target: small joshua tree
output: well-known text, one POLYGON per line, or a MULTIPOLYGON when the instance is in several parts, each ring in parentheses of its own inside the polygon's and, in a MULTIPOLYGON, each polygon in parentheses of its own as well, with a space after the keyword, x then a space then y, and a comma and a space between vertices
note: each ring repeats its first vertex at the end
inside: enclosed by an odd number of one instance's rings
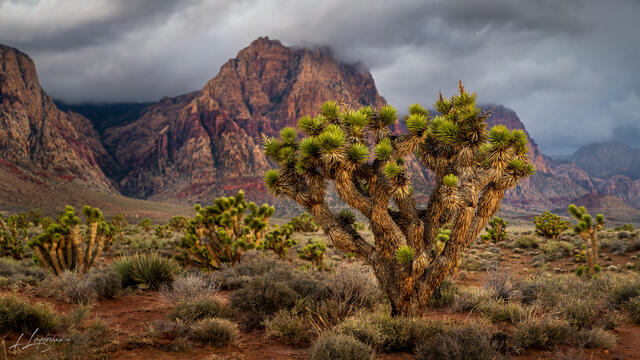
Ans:
POLYGON ((598 232, 603 228, 605 221, 603 214, 597 214, 594 222, 590 214, 588 214, 584 206, 577 207, 576 205, 572 204, 568 207, 569 214, 579 222, 574 227, 574 232, 579 235, 584 243, 584 248, 589 275, 592 276, 596 274, 598 266, 598 255, 599 251, 598 238, 598 232))
POLYGON ((27 229, 18 227, 19 224, 13 221, 13 217, 9 217, 6 221, 3 218, 1 213, 0 216, 0 257, 10 257, 16 259, 21 259, 24 255, 24 242, 27 238, 27 229))
POLYGON ((144 231, 148 233, 151 232, 151 231, 153 227, 151 220, 152 219, 147 218, 143 218, 140 222, 139 225, 144 231))
POLYGON ((115 215, 111 221, 111 225, 114 226, 117 236, 118 234, 119 241, 123 242, 124 238, 124 230, 128 225, 128 221, 125 214, 123 213, 119 213, 115 215))
POLYGON ((535 226, 535 230, 537 234, 545 238, 553 240, 557 239, 563 231, 567 229, 570 224, 568 221, 564 220, 559 216, 555 214, 545 211, 540 216, 536 216, 534 222, 535 226))
POLYGON ((511 131, 501 125, 487 131, 485 123, 491 112, 482 112, 476 105, 476 94, 467 92, 460 82, 458 94, 447 100, 440 95, 435 105, 438 115, 432 116, 421 105, 411 105, 406 119, 407 133, 395 134, 388 128, 397 121, 396 110, 392 107, 349 109, 332 102, 325 103, 317 117, 303 116, 297 125, 306 135, 300 140, 295 128, 282 128, 279 139, 265 138, 265 152, 279 167, 264 174, 266 183, 272 194, 291 198, 310 212, 337 249, 360 257, 372 266, 379 282, 390 300, 393 315, 420 315, 424 313, 432 293, 456 268, 461 254, 478 235, 500 206, 505 190, 516 185, 520 179, 533 173, 534 169, 527 157, 527 135, 521 130, 511 131), (436 182, 428 203, 423 208, 416 201, 405 163, 412 154, 435 174, 436 182), (368 220, 374 239, 374 244, 368 242, 327 205, 327 191, 333 188, 345 203, 368 220), (439 228, 450 221, 452 225, 450 239, 435 258, 431 253, 439 228), (414 256, 407 265, 398 261, 395 253, 402 248, 411 248, 414 256))
POLYGON ((298 252, 298 258, 310 261, 318 270, 323 271, 325 270, 324 257, 325 259, 326 245, 318 240, 317 242, 310 242, 298 252))
POLYGON ((188 222, 189 222, 188 218, 184 216, 176 216, 172 218, 171 218, 168 224, 167 225, 172 231, 177 232, 181 232, 188 226, 188 222))
POLYGON ((59 221, 48 226, 44 233, 29 241, 28 245, 33 249, 39 262, 49 268, 56 276, 67 270, 85 274, 93 265, 105 246, 105 237, 99 234, 98 228, 103 221, 103 216, 99 209, 85 206, 83 212, 86 218, 87 231, 84 237, 80 229, 80 218, 76 216, 74 208, 68 205, 64 213, 58 217, 59 221))
POLYGON ((482 235, 481 239, 485 242, 493 241, 495 243, 503 242, 506 238, 506 227, 509 223, 507 221, 499 217, 495 217, 490 220, 488 225, 485 229, 487 233, 482 235))
POLYGON ((103 250, 107 252, 110 248, 111 244, 117 233, 117 228, 113 225, 109 223, 103 221, 99 223, 98 230, 98 236, 102 237, 104 241, 103 250))
POLYGON ((186 258, 192 258, 197 265, 216 269, 220 267, 222 263, 229 262, 234 266, 240 261, 243 251, 255 248, 260 246, 268 227, 268 221, 276 209, 266 204, 258 206, 253 202, 245 201, 243 192, 239 191, 236 196, 216 198, 212 206, 203 207, 198 204, 194 207, 196 214, 195 219, 191 220, 185 230, 185 235, 180 246, 188 250, 186 258))
POLYGON ((313 220, 313 217, 308 213, 303 213, 293 218, 288 223, 293 226, 294 231, 299 232, 314 232, 318 231, 319 227, 313 220))
POLYGON ((286 224, 281 227, 276 225, 275 228, 268 232, 265 237, 262 247, 264 249, 268 249, 272 250, 281 258, 285 258, 289 248, 293 247, 297 244, 296 240, 291 238, 294 231, 293 225, 286 224))

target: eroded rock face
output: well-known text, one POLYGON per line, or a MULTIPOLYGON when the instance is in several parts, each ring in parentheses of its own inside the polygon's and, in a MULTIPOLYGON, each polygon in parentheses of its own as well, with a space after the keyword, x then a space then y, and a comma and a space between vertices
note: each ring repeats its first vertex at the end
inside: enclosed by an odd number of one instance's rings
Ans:
POLYGON ((176 98, 166 98, 148 108, 140 119, 123 127, 108 129, 105 133, 105 144, 116 156, 124 174, 118 181, 125 194, 139 197, 197 199, 210 197, 244 184, 252 188, 248 191, 266 194, 266 189, 256 181, 271 166, 262 152, 261 135, 276 135, 284 126, 295 126, 300 116, 316 114, 320 105, 326 101, 340 98, 348 106, 356 108, 364 105, 381 106, 386 102, 378 93, 370 73, 358 65, 339 63, 328 48, 310 49, 285 47, 278 41, 260 37, 222 66, 218 75, 209 81, 199 92, 176 98))
POLYGON ((634 180, 624 175, 616 175, 601 184, 601 193, 604 195, 614 196, 624 201, 628 204, 636 208, 640 207, 640 180, 634 180))
POLYGON ((90 122, 85 118, 77 114, 60 111, 49 96, 41 89, 33 61, 25 54, 15 49, 0 44, 0 165, 17 174, 25 181, 34 181, 39 183, 76 181, 109 191, 114 190, 101 169, 100 163, 106 164, 112 160, 102 145, 90 122))

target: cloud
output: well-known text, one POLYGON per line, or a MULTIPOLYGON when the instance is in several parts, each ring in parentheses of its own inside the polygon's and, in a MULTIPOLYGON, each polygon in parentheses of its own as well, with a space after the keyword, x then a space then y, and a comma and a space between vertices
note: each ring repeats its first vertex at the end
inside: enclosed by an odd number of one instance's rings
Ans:
POLYGON ((416 101, 430 106, 439 89, 449 94, 455 91, 457 80, 462 78, 467 88, 478 92, 481 102, 505 104, 515 110, 546 153, 568 153, 587 142, 608 140, 619 126, 640 127, 638 100, 640 48, 635 29, 640 3, 634 0, 607 2, 570 0, 566 1, 469 0, 389 1, 197 0, 188 1, 154 0, 39 0, 0 0, 0 42, 17 47, 31 56, 36 62, 43 87, 54 97, 68 101, 141 101, 176 95, 197 89, 216 74, 221 65, 257 37, 265 35, 282 40, 285 45, 330 45, 340 59, 350 62, 360 61, 372 71, 381 95, 401 109, 416 101))

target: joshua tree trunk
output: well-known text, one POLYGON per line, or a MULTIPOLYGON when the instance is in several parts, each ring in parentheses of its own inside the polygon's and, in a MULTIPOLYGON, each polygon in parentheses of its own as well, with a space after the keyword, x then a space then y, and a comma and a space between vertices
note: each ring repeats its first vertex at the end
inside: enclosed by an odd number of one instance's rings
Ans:
POLYGON ((487 132, 485 120, 490 113, 482 113, 475 105, 475 94, 468 94, 460 83, 460 94, 449 99, 438 98, 435 107, 442 115, 431 118, 426 110, 418 105, 411 105, 406 121, 409 134, 393 135, 387 127, 396 121, 395 109, 387 106, 376 111, 366 108, 355 111, 340 108, 332 102, 323 105, 321 115, 315 118, 303 117, 298 125, 308 136, 298 142, 296 129, 286 128, 281 131, 281 139, 265 139, 265 152, 280 165, 280 169, 268 171, 264 178, 272 193, 289 197, 307 209, 337 249, 355 255, 371 265, 378 280, 391 302, 393 315, 422 315, 433 292, 459 266, 461 254, 479 234, 498 209, 506 189, 515 186, 518 180, 533 173, 533 168, 526 156, 526 134, 520 130, 511 131, 500 125, 487 132), (404 162, 414 151, 418 160, 436 174, 436 185, 426 206, 422 208, 416 203, 404 162), (349 206, 368 219, 374 238, 373 244, 366 241, 352 226, 354 217, 335 214, 326 203, 328 182, 333 183, 338 196, 349 206), (452 221, 451 233, 441 252, 432 255, 439 228, 452 221), (375 158, 368 162, 372 147, 375 158))

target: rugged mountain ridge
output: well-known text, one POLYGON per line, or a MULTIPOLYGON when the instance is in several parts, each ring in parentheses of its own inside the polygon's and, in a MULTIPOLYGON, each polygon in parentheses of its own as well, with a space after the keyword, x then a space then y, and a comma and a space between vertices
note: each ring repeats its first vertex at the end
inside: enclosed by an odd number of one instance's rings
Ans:
MULTIPOLYGON (((0 168, 6 176, 14 176, 24 181, 42 185, 50 183, 70 183, 81 184, 111 192, 115 191, 110 182, 101 169, 100 163, 109 164, 110 156, 102 145, 90 121, 78 114, 59 110, 52 100, 40 86, 34 63, 30 57, 16 49, 0 45, 0 168)), ((6 189, 9 193, 15 189, 6 189)))

